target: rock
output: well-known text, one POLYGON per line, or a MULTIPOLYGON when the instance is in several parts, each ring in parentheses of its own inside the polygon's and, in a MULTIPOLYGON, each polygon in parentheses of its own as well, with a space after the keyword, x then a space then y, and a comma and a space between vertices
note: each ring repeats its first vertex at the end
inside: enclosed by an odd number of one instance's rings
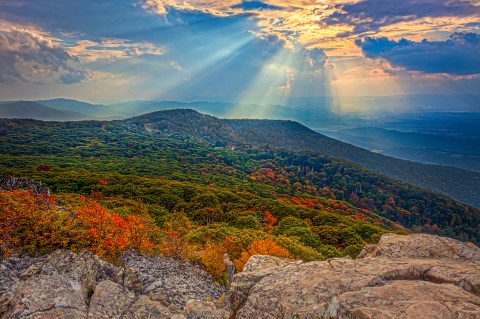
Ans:
POLYGON ((236 316, 237 311, 244 306, 250 293, 252 287, 262 280, 264 278, 271 275, 283 266, 289 264, 298 264, 298 262, 291 262, 290 260, 272 256, 255 255, 250 257, 243 269, 250 270, 236 274, 228 292, 226 296, 226 300, 230 307, 231 311, 230 317, 232 318, 236 316))
POLYGON ((167 319, 172 318, 172 315, 167 308, 164 307, 160 302, 154 301, 146 296, 142 295, 128 308, 124 318, 141 319, 167 319))
POLYGON ((0 261, 0 296, 8 290, 13 285, 20 280, 21 275, 28 270, 32 266, 46 259, 45 257, 39 258, 33 258, 26 256, 22 256, 14 255, 7 260, 0 261))
POLYGON ((58 250, 49 255, 43 264, 40 271, 41 274, 51 275, 57 273, 62 273, 73 277, 80 281, 81 285, 86 289, 94 289, 97 283, 104 280, 110 280, 123 286, 123 279, 125 275, 125 269, 113 265, 103 260, 99 257, 90 252, 85 250, 80 252, 78 255, 70 251, 62 250, 58 250))
POLYGON ((228 279, 229 285, 233 280, 233 279, 235 272, 235 267, 228 254, 225 253, 224 256, 224 262, 226 266, 226 273, 228 277, 228 279))
POLYGON ((382 258, 425 258, 436 259, 445 258, 459 260, 480 261, 480 249, 471 243, 460 242, 456 240, 449 238, 423 234, 415 234, 407 236, 403 236, 394 234, 384 234, 377 245, 371 245, 362 251, 357 258, 373 257, 382 258))
POLYGON ((42 183, 25 177, 15 177, 11 175, 0 175, 0 190, 12 191, 13 190, 29 190, 33 192, 38 195, 43 194, 50 195, 50 191, 48 187, 42 185, 42 183))
POLYGON ((229 319, 229 312, 223 309, 219 309, 211 302, 195 300, 190 300, 187 304, 184 310, 184 314, 187 319, 229 319))
POLYGON ((401 236, 389 234, 383 236, 377 245, 368 245, 356 261, 348 257, 305 263, 267 256, 252 256, 245 266, 245 272, 235 274, 226 298, 216 301, 224 292, 202 268, 179 260, 160 257, 146 257, 131 252, 123 256, 124 267, 115 266, 88 252, 77 254, 67 251, 57 251, 41 259, 16 256, 0 262, 0 318, 91 318, 148 319, 152 318, 191 319, 269 318, 290 319, 330 318, 337 319, 398 318, 402 319, 425 318, 480 318, 480 268, 479 249, 473 245, 435 236, 423 235, 401 236))
POLYGON ((255 255, 250 257, 244 267, 243 272, 250 272, 261 271, 269 268, 283 266, 291 262, 289 259, 272 256, 264 255, 255 255))
MULTIPOLYGON (((186 319, 181 312, 190 298, 205 299, 210 298, 214 300, 219 298, 225 290, 217 285, 205 270, 185 262, 161 257, 149 258, 132 253, 126 255, 124 259, 126 263, 125 267, 114 266, 88 251, 83 251, 78 254, 60 249, 41 259, 14 256, 10 259, 1 262, 0 275, 2 279, 0 299, 0 318, 114 318, 130 319, 157 318, 186 319)), ((214 309, 201 308, 213 315, 219 312, 214 309)))
POLYGON ((135 294, 132 292, 125 289, 120 285, 109 280, 105 280, 97 284, 89 303, 88 318, 96 319, 107 318, 121 318, 123 313, 135 301, 135 294))
POLYGON ((300 264, 291 263, 268 269, 257 268, 257 272, 236 275, 231 289, 237 292, 237 300, 230 299, 231 317, 240 318, 381 318, 479 318, 480 286, 480 264, 478 260, 478 248, 472 245, 435 236, 421 235, 401 236, 388 234, 384 236, 376 247, 359 259, 341 258, 320 262, 312 262, 300 264), (244 304, 236 302, 244 297, 244 304), (246 275, 250 280, 246 287, 246 275), (441 252, 442 245, 446 251, 441 252))
POLYGON ((122 259, 127 267, 135 269, 138 273, 138 279, 140 283, 139 293, 147 295, 153 300, 158 301, 171 310, 175 312, 182 311, 189 299, 204 300, 217 300, 226 292, 226 288, 220 286, 216 284, 211 276, 203 269, 186 262, 170 258, 159 257, 147 257, 136 254, 125 254, 122 259))
POLYGON ((383 286, 377 287, 367 287, 358 291, 345 293, 336 298, 339 307, 336 313, 331 313, 332 316, 336 316, 342 318, 374 318, 380 314, 384 318, 409 318, 413 319, 448 318, 480 318, 480 298, 474 298, 467 292, 457 287, 450 284, 439 284, 423 281, 405 281, 401 280, 391 282, 383 286))
POLYGON ((39 318, 48 318, 48 315, 71 318, 86 318, 87 308, 82 288, 79 283, 70 277, 63 275, 56 274, 51 276, 45 275, 40 275, 29 279, 19 284, 16 288, 10 299, 10 308, 6 313, 2 314, 2 318, 9 318, 13 319, 26 317, 39 318))

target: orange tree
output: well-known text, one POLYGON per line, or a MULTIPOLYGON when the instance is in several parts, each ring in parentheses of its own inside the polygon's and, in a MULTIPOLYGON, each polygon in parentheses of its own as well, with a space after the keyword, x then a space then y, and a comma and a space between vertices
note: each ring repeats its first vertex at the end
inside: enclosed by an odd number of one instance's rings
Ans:
POLYGON ((94 201, 87 201, 82 197, 80 208, 73 210, 69 210, 58 206, 52 196, 38 195, 25 191, 18 190, 8 192, 0 191, 0 231, 2 235, 0 239, 0 258, 5 258, 14 253, 28 252, 33 255, 44 254, 60 248, 70 249, 76 251, 85 248, 109 260, 113 260, 123 251, 127 249, 135 249, 145 253, 153 250, 157 241, 158 229, 146 217, 133 214, 125 217, 121 217, 99 205, 94 201))
POLYGON ((284 248, 280 246, 271 238, 267 238, 267 239, 255 241, 251 243, 247 251, 242 252, 240 258, 234 260, 233 262, 237 271, 239 272, 242 271, 249 258, 254 255, 267 255, 280 257, 287 258, 291 258, 290 252, 284 248))

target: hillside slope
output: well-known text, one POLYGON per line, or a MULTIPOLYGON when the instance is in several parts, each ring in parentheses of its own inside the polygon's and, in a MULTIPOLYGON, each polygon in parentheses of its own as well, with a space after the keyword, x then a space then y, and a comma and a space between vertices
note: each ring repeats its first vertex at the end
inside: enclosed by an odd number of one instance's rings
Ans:
POLYGON ((59 110, 66 111, 78 112, 86 115, 92 118, 99 118, 118 119, 127 117, 126 115, 118 111, 113 108, 98 104, 92 104, 80 101, 69 99, 61 98, 56 99, 42 100, 34 101, 46 106, 52 108, 59 110))
MULTIPOLYGON (((53 192, 90 194, 91 190, 100 191, 96 186, 99 180, 109 180, 105 192, 110 196, 124 194, 129 198, 136 199, 144 198, 147 202, 161 204, 162 199, 152 185, 136 189, 143 179, 163 179, 192 183, 202 187, 213 187, 239 194, 255 194, 260 202, 269 199, 269 204, 254 206, 250 195, 239 213, 254 211, 261 212, 268 211, 278 218, 288 211, 284 205, 343 215, 392 228, 385 220, 399 223, 404 227, 415 232, 424 232, 447 236, 466 241, 478 242, 480 231, 480 210, 474 208, 443 195, 382 175, 353 163, 309 151, 297 152, 271 147, 253 147, 230 140, 243 140, 234 128, 215 118, 188 111, 171 111, 148 115, 155 121, 147 123, 145 118, 119 121, 47 122, 31 120, 0 120, 0 173, 32 178, 50 186, 53 192), (117 174, 125 176, 119 185, 120 178, 117 174)), ((324 220, 311 212, 291 213, 309 219, 316 225, 324 220)), ((210 215, 197 214, 194 207, 191 218, 199 222, 211 222, 210 215)), ((331 241, 331 230, 316 229, 328 243, 341 245, 331 241)), ((237 204, 230 206, 232 199, 227 196, 223 212, 240 209, 237 204)), ((215 199, 207 204, 217 211, 223 200, 215 199)), ((267 126, 279 123, 303 127, 292 122, 265 122, 267 126)), ((231 220, 227 215, 215 216, 214 221, 231 220)), ((165 182, 160 182, 163 194, 166 188, 165 182)), ((167 203, 168 211, 177 205, 167 203)), ((332 225, 348 224, 337 220, 332 225)), ((179 210, 189 212, 185 207, 179 205, 179 210)), ((152 214, 158 214, 158 210, 152 207, 152 214)), ((189 202, 192 196, 186 196, 184 201, 189 202)), ((264 219, 261 214, 254 218, 264 219)), ((358 235, 355 240, 363 242, 358 235)))
POLYGON ((472 138, 464 138, 453 136, 445 136, 428 134, 413 132, 404 132, 396 130, 388 130, 376 127, 360 127, 351 129, 333 131, 321 130, 319 132, 335 139, 367 149, 378 153, 397 158, 418 162, 431 164, 452 166, 458 168, 480 172, 480 141, 472 138))
POLYGON ((247 144, 254 146, 269 146, 289 149, 295 151, 312 151, 317 152, 356 163, 379 173, 439 192, 446 194, 456 199, 480 208, 480 173, 444 166, 424 164, 398 159, 374 153, 358 147, 327 137, 293 121, 267 120, 240 120, 220 119, 190 110, 171 110, 151 113, 125 120, 125 123, 134 124, 160 136, 180 136, 189 137, 220 146, 224 145, 247 144))
POLYGON ((68 110, 61 110, 49 107, 36 102, 26 101, 16 101, 14 102, 4 102, 0 103, 0 118, 15 118, 26 119, 24 118, 32 119, 58 121, 87 120, 92 118, 80 113, 68 110))

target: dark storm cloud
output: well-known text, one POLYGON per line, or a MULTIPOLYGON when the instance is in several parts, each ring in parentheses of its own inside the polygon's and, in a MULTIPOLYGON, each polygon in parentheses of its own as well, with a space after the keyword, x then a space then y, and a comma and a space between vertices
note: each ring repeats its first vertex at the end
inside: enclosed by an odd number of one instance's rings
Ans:
POLYGON ((445 73, 457 75, 468 75, 480 73, 480 35, 473 33, 453 33, 447 41, 432 41, 424 40, 420 42, 416 42, 403 39, 396 41, 383 37, 379 38, 371 37, 367 37, 362 40, 357 40, 356 43, 363 51, 366 57, 373 58, 382 58, 390 62, 392 65, 402 67, 408 70, 412 70, 427 73, 445 73))

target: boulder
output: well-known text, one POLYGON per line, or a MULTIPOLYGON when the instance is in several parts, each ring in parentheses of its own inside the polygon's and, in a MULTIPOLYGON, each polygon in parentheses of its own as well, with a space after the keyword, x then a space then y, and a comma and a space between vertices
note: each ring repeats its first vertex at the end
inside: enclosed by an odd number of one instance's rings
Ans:
MULTIPOLYGON (((182 312, 189 299, 214 300, 222 295, 225 289, 218 286, 204 269, 182 261, 160 257, 150 258, 133 253, 126 254, 123 259, 126 264, 122 267, 113 265, 88 251, 83 251, 78 254, 64 250, 58 250, 43 258, 13 257, 0 263, 0 277, 2 281, 0 287, 0 318, 87 318, 97 319, 104 318, 139 319, 159 318, 186 319, 182 312)), ((223 313, 208 305, 199 309, 216 316, 223 313)), ((191 315, 196 311, 190 306, 188 311, 191 315)), ((201 318, 201 315, 195 314, 194 318, 201 318)))
POLYGON ((435 236, 425 235, 417 235, 403 236, 388 234, 383 236, 378 245, 368 247, 359 259, 339 258, 320 262, 290 263, 271 268, 254 267, 254 272, 236 274, 231 289, 237 291, 236 298, 230 299, 230 318, 338 318, 480 318, 480 265, 478 257, 479 249, 473 245, 435 236))
POLYGON ((221 298, 224 292, 202 268, 183 261, 161 257, 147 257, 131 252, 122 257, 123 267, 115 266, 86 251, 77 254, 61 250, 39 259, 15 256, 8 260, 0 262, 0 318, 91 318, 148 319, 152 318, 191 319, 242 319, 258 318, 299 319, 322 318, 345 319, 349 318, 368 319, 458 318, 467 319, 480 318, 480 250, 474 245, 436 236, 424 235, 402 236, 386 233, 376 245, 368 245, 356 260, 346 257, 306 263, 268 256, 252 256, 245 266, 245 271, 234 275, 229 291, 221 298))
POLYGON ((450 284, 438 284, 426 281, 407 281, 400 280, 390 282, 385 285, 377 287, 367 287, 358 291, 345 293, 337 297, 336 302, 338 306, 336 313, 330 315, 342 318, 373 318, 381 316, 384 318, 426 319, 437 318, 480 318, 480 298, 471 298, 470 294, 462 289, 450 284))
POLYGON ((291 262, 289 259, 272 256, 264 255, 254 255, 249 258, 243 269, 243 272, 257 272, 266 270, 266 269, 284 266, 291 262))
POLYGON ((14 292, 10 295, 8 308, 6 312, 2 314, 2 318, 9 318, 13 319, 22 318, 71 318, 75 319, 86 318, 87 312, 87 307, 84 293, 80 284, 75 280, 68 276, 57 274, 52 275, 40 275, 30 278, 23 282, 18 283, 14 292))
POLYGON ((122 317, 123 313, 127 311, 130 306, 135 302, 135 294, 120 285, 109 280, 105 280, 97 284, 89 302, 88 317, 94 319, 110 318, 114 319, 122 317))
POLYGON ((462 242, 449 238, 424 234, 414 234, 407 236, 392 234, 384 234, 377 245, 369 245, 361 252, 357 258, 373 257, 382 258, 407 258, 448 259, 480 262, 480 249, 473 244, 462 242))
POLYGON ((124 255, 122 259, 126 267, 133 270, 138 274, 139 288, 137 290, 140 294, 147 295, 153 300, 161 302, 164 306, 175 312, 181 312, 189 300, 214 300, 218 299, 226 292, 225 288, 216 284, 213 279, 204 269, 181 260, 166 258, 160 256, 154 257, 148 257, 132 253, 124 255))
POLYGON ((187 319, 229 319, 229 312, 226 310, 217 307, 214 303, 206 301, 194 300, 190 300, 187 304, 184 310, 184 314, 187 319))
POLYGON ((130 307, 129 306, 125 314, 125 318, 138 319, 169 319, 173 316, 168 309, 163 306, 160 302, 154 301, 144 295, 140 295, 130 307))

